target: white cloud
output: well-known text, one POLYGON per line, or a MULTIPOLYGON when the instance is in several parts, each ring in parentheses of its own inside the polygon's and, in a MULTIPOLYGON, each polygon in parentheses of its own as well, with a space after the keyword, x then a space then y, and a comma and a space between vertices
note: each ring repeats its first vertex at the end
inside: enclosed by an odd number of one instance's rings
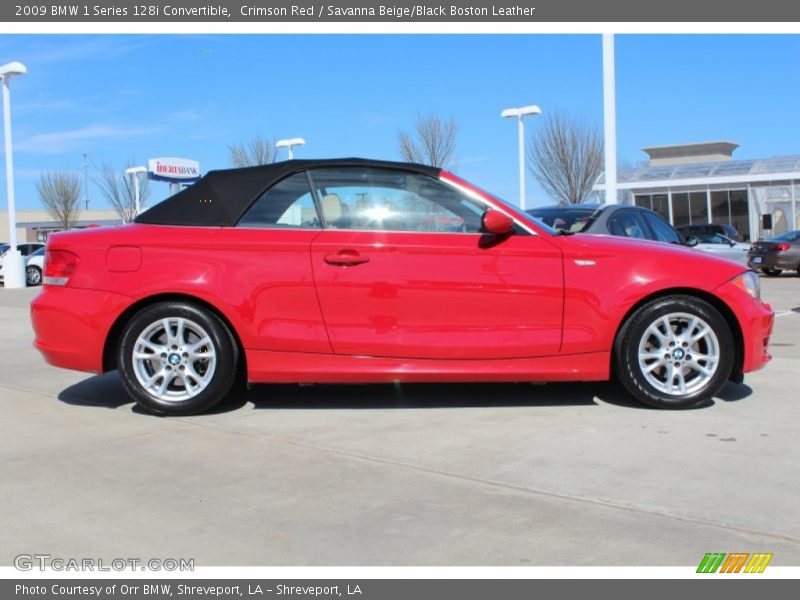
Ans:
POLYGON ((49 154, 57 154, 75 148, 78 143, 82 143, 103 140, 134 137, 156 133, 158 130, 154 128, 134 127, 123 127, 101 124, 96 124, 77 129, 56 132, 40 133, 22 139, 14 145, 15 151, 32 153, 49 154))
POLYGON ((174 120, 187 122, 199 120, 201 118, 201 114, 197 110, 190 108, 181 110, 170 113, 169 117, 174 120))
POLYGON ((37 50, 26 55, 25 63, 29 65, 54 64, 68 62, 93 60, 108 60, 117 58, 146 46, 152 42, 147 36, 126 37, 97 35, 89 37, 79 37, 73 41, 69 36, 57 37, 55 43, 42 43, 37 50))

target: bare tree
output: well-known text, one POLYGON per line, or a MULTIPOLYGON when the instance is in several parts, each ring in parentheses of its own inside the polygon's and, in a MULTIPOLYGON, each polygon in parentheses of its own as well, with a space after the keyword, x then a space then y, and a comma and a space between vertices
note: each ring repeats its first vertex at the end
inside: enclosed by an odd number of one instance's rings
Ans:
POLYGON ((79 176, 73 173, 58 171, 48 171, 42 173, 37 184, 37 190, 42 204, 50 216, 58 223, 61 228, 67 230, 73 227, 78 218, 81 188, 79 176))
MULTIPOLYGON (((131 177, 125 174, 124 169, 118 171, 110 164, 104 163, 95 167, 92 179, 99 189, 102 195, 118 214, 124 223, 132 222, 136 216, 136 208, 135 189, 131 177)), ((139 207, 144 207, 150 193, 149 182, 148 178, 139 178, 139 207)), ((126 169, 134 165, 135 161, 131 160, 126 164, 126 169)))
POLYGON ((269 164, 274 162, 276 158, 276 154, 274 151, 274 144, 261 136, 256 136, 246 141, 229 145, 230 162, 235 167, 244 167, 257 166, 269 164))
POLYGON ((399 131, 398 136, 399 151, 404 160, 411 162, 426 164, 437 167, 452 167, 453 157, 456 147, 456 140, 458 129, 457 122, 452 118, 444 122, 436 115, 418 116, 413 134, 406 131, 399 131))
POLYGON ((573 204, 583 202, 589 195, 603 168, 603 139, 597 128, 580 119, 561 113, 555 113, 544 118, 536 133, 528 145, 528 167, 547 193, 562 204, 573 204))

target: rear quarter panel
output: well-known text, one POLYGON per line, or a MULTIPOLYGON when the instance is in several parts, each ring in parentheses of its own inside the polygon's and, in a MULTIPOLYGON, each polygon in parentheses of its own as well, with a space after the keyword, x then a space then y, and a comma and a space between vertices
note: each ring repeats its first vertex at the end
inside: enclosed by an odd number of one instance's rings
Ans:
POLYGON ((132 304, 141 299, 166 294, 180 294, 198 298, 212 305, 228 319, 236 330, 245 348, 305 352, 331 352, 317 300, 311 267, 309 246, 319 230, 257 229, 206 227, 177 227, 136 224, 118 227, 54 235, 49 247, 67 249, 79 255, 81 261, 68 287, 107 291, 130 297, 132 304), (110 270, 107 263, 109 252, 122 247, 141 249, 141 264, 133 270, 110 270))

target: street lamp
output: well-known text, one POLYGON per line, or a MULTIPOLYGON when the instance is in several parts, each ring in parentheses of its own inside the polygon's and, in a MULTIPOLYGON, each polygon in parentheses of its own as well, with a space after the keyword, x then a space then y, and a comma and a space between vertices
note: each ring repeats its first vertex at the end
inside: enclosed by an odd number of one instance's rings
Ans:
POLYGON ((299 138, 294 138, 278 140, 275 144, 276 148, 281 148, 286 147, 288 151, 288 159, 291 160, 294 158, 293 149, 292 151, 293 146, 305 145, 305 139, 297 137, 299 138))
POLYGON ((9 81, 13 76, 27 74, 27 68, 22 63, 16 61, 0 66, 0 76, 3 88, 2 93, 4 128, 8 212, 9 232, 9 249, 5 257, 3 266, 4 274, 4 287, 9 288, 24 288, 26 283, 25 278, 25 265, 24 260, 17 248, 16 221, 14 189, 10 105, 10 94, 9 81))
POLYGON ((525 210, 525 178, 524 127, 524 117, 530 115, 537 115, 541 114, 541 110, 536 104, 522 107, 505 109, 501 113, 501 117, 506 118, 516 118, 518 121, 519 169, 520 189, 520 209, 525 210))
POLYGON ((140 192, 138 175, 142 173, 147 173, 147 167, 141 166, 127 168, 124 173, 132 179, 134 190, 135 217, 140 214, 140 192))

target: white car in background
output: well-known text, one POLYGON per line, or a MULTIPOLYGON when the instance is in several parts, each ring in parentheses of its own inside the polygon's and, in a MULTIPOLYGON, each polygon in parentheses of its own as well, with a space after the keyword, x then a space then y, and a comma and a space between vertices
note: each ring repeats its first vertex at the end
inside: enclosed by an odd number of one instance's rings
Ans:
POLYGON ((719 233, 695 233, 688 238, 687 244, 695 249, 723 258, 729 259, 748 267, 748 255, 751 245, 748 243, 738 242, 730 238, 719 233), (692 243, 696 239, 698 243, 692 243))
POLYGON ((25 271, 26 277, 26 284, 29 286, 37 286, 42 284, 42 276, 44 269, 45 246, 30 254, 26 259, 26 267, 25 271))
MULTIPOLYGON (((33 242, 28 243, 23 243, 17 244, 17 248, 23 258, 27 261, 27 259, 30 255, 39 250, 44 249, 45 243, 33 242)), ((9 243, 0 243, 0 281, 4 281, 4 274, 3 269, 6 255, 10 247, 9 243)))

